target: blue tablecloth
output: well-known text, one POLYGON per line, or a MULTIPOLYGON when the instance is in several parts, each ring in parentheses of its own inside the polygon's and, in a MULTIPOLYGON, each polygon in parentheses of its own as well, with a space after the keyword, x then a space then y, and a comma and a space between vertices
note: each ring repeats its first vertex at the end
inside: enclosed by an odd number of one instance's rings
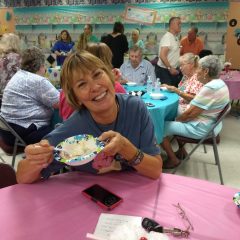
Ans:
MULTIPOLYGON (((161 143, 163 139, 164 129, 164 125, 165 121, 169 121, 174 120, 177 114, 179 96, 175 93, 172 93, 168 91, 162 91, 160 92, 168 98, 164 100, 155 100, 151 99, 148 93, 144 94, 141 98, 145 103, 147 102, 151 103, 155 105, 154 107, 148 107, 155 129, 156 139, 157 137, 157 143, 159 144, 161 143)), ((127 92, 132 91, 139 91, 146 90, 146 86, 133 86, 135 87, 124 86, 127 92)))

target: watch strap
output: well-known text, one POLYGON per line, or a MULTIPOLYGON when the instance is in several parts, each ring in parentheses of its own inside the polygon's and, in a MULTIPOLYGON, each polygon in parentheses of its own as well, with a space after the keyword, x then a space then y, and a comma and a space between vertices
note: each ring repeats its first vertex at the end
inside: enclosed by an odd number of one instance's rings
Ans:
POLYGON ((139 148, 135 156, 134 157, 134 158, 127 162, 129 166, 135 166, 139 164, 140 164, 144 157, 144 154, 139 148))

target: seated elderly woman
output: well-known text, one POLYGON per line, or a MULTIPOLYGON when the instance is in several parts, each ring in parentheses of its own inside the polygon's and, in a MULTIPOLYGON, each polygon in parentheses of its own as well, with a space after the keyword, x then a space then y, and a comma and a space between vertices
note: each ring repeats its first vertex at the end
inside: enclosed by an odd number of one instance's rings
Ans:
POLYGON ((171 86, 166 84, 163 84, 163 86, 166 86, 168 90, 177 93, 180 97, 179 101, 178 114, 180 114, 186 110, 189 105, 190 102, 195 96, 199 91, 203 85, 202 83, 197 80, 197 75, 196 71, 198 67, 198 62, 199 58, 198 56, 193 54, 194 53, 187 53, 182 56, 181 56, 179 60, 180 64, 180 69, 183 75, 183 78, 179 84, 177 89, 175 86, 171 86))
MULTIPOLYGON (((46 71, 44 64, 45 59, 43 54, 40 49, 33 47, 23 51, 22 58, 21 68, 9 81, 4 91, 3 96, 1 110, 1 114, 9 124, 23 139, 28 144, 38 142, 42 139, 42 137, 49 133, 52 129, 50 122, 53 112, 53 108, 58 108, 59 97, 59 93, 51 83, 44 76, 46 71)), ((8 132, 1 130, 0 133, 5 144, 12 146, 14 143, 14 137, 8 132)))
POLYGON ((74 53, 67 58, 64 63, 61 77, 63 90, 72 106, 77 109, 70 118, 48 135, 40 142, 36 144, 27 146, 25 150, 26 158, 20 161, 17 170, 17 181, 20 183, 31 183, 38 180, 42 177, 47 178, 53 173, 63 168, 65 164, 59 162, 54 159, 53 148, 65 139, 72 136, 80 134, 90 134, 102 141, 106 142, 104 149, 100 152, 94 160, 84 165, 78 166, 74 166, 75 170, 88 172, 98 174, 111 171, 117 171, 134 169, 139 173, 154 179, 158 178, 162 170, 162 160, 160 156, 160 150, 156 143, 153 124, 147 109, 143 101, 139 98, 124 94, 115 94, 114 85, 114 77, 111 70, 98 58, 86 51, 78 53, 74 53))
MULTIPOLYGON (((202 138, 205 135, 215 122, 217 118, 220 113, 229 102, 229 93, 228 89, 226 85, 222 80, 218 78, 221 70, 221 65, 219 59, 215 56, 211 55, 203 58, 199 60, 199 67, 197 71, 197 76, 198 80, 204 84, 204 85, 199 92, 190 103, 190 106, 187 110, 177 117, 175 121, 165 123, 165 137, 161 145, 166 152, 168 157, 168 160, 164 162, 164 168, 167 169, 173 168, 179 165, 180 161, 173 152, 168 136, 177 135, 198 139, 202 138)), ((216 130, 216 134, 220 133, 221 127, 221 123, 216 130)))

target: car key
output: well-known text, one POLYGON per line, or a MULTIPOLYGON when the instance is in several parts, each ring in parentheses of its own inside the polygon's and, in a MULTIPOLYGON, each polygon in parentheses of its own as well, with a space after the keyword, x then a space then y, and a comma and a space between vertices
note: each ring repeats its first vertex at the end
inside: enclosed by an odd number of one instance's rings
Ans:
POLYGON ((185 231, 178 228, 166 228, 162 226, 161 226, 154 220, 148 218, 144 218, 142 221, 142 226, 145 230, 149 232, 151 231, 163 233, 168 233, 176 237, 182 237, 187 238, 189 235, 190 234, 189 231, 185 231))

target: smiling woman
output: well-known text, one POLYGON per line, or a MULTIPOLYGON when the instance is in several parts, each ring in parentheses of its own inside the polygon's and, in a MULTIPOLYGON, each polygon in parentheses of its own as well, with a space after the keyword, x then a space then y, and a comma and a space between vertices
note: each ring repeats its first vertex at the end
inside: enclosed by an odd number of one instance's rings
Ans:
POLYGON ((61 78, 63 90, 69 102, 77 111, 62 125, 46 136, 44 140, 38 143, 38 148, 31 145, 26 147, 26 159, 20 161, 17 172, 17 180, 21 183, 30 183, 42 178, 47 178, 53 173, 63 168, 64 164, 53 159, 53 150, 56 145, 69 137, 80 134, 90 134, 102 141, 106 142, 104 149, 97 155, 93 161, 84 165, 73 167, 77 170, 99 174, 115 170, 116 171, 129 170, 134 169, 141 174, 154 179, 158 178, 162 170, 162 161, 159 148, 156 143, 153 124, 145 104, 137 97, 121 94, 115 94, 114 87, 114 81, 112 73, 110 69, 104 65, 100 59, 85 51, 79 53, 75 53, 68 57, 64 63, 61 78))
MULTIPOLYGON (((67 101, 76 109, 80 109, 83 105, 90 110, 93 115, 96 111, 100 113, 104 110, 102 105, 106 105, 106 111, 116 111, 115 97, 114 82, 114 78, 112 73, 110 69, 104 65, 102 61, 95 61, 96 57, 89 53, 85 52, 84 54, 89 56, 89 60, 93 63, 91 64, 83 58, 82 58, 80 54, 75 54, 65 61, 67 61, 62 71, 61 82, 62 88, 66 95, 67 101), (76 68, 76 65, 81 66, 81 68, 76 68), (110 107, 113 105, 113 108, 110 107)), ((106 119, 104 119, 103 124, 105 124, 106 119)), ((112 114, 107 115, 111 118, 112 114)))

